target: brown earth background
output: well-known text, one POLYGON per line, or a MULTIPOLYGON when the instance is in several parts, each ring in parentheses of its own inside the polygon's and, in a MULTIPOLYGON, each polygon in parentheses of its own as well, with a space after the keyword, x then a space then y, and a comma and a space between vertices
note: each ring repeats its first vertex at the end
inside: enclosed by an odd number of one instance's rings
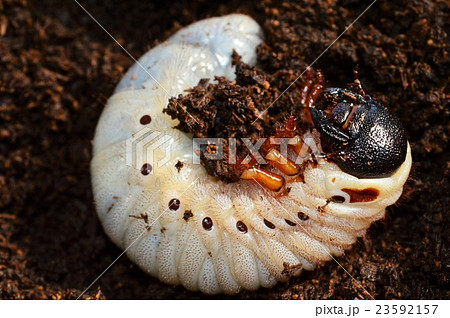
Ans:
MULTIPOLYGON (((95 213, 90 183, 89 164, 91 157, 91 143, 98 118, 115 85, 133 62, 107 34, 73 1, 0 0, 0 299, 75 299, 121 252, 105 235, 95 213)), ((450 299, 449 202, 450 159, 448 141, 450 135, 449 86, 450 63, 448 33, 450 29, 448 1, 385 1, 379 0, 313 65, 322 69, 328 81, 336 86, 351 81, 353 67, 359 63, 360 77, 367 92, 393 109, 404 123, 412 148, 414 166, 403 197, 395 206, 389 208, 385 219, 373 225, 365 237, 359 240, 352 250, 338 260, 376 299, 450 299)), ((259 22, 266 34, 266 54, 258 66, 270 74, 284 69, 287 83, 299 75, 372 1, 227 1, 220 4, 212 1, 91 1, 80 2, 134 57, 138 57, 183 26, 203 18, 235 12, 247 13, 259 22)), ((331 262, 269 290, 245 291, 232 297, 222 295, 210 297, 175 286, 168 286, 142 272, 125 257, 121 257, 83 297, 117 299, 229 298, 246 299, 361 299, 370 297, 336 263, 331 262)))

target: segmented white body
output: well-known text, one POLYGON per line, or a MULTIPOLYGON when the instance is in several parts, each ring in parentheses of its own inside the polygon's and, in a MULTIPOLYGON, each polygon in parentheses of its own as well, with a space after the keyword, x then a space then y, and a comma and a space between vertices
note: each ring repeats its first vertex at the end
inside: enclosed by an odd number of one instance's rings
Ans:
MULTIPOLYGON (((343 172, 333 163, 322 162, 315 167, 306 165, 303 182, 285 176, 291 189, 288 195, 277 198, 275 194, 247 181, 226 184, 208 175, 202 166, 192 162, 192 137, 173 128, 177 123, 161 112, 171 96, 175 96, 196 85, 200 79, 218 76, 234 77, 231 61, 232 48, 236 50, 247 63, 254 64, 256 60, 255 48, 262 40, 262 32, 257 23, 247 16, 234 14, 225 17, 208 19, 193 24, 179 31, 168 40, 149 51, 127 73, 108 102, 98 124, 95 136, 91 166, 93 188, 98 215, 108 236, 120 247, 127 250, 128 257, 144 271, 168 284, 182 284, 188 289, 213 294, 222 292, 232 294, 244 289, 254 290, 260 287, 271 287, 278 281, 285 281, 290 277, 283 270, 291 268, 290 274, 297 275, 302 268, 310 270, 320 263, 331 259, 331 255, 339 256, 354 243, 357 237, 363 236, 370 224, 384 216, 386 206, 393 204, 400 196, 411 166, 410 145, 405 162, 391 177, 376 179, 359 179, 343 172), (127 165, 127 142, 141 132, 144 127, 173 138, 169 163, 158 168, 155 164, 166 154, 161 148, 153 151, 153 172, 146 175, 140 172, 140 163, 135 167, 127 165), (375 189, 380 193, 367 202, 354 202, 350 194, 342 189, 364 190, 375 189), (176 197, 180 202, 178 209, 168 209, 170 201, 176 197), (144 126, 139 119, 150 114, 152 121, 144 126), (334 195, 346 200, 340 203, 329 201, 334 195), (205 227, 204 220, 209 216, 213 227, 205 227), (175 167, 179 160, 185 165, 179 170, 175 167)), ((143 143, 139 151, 144 151, 152 145, 143 143)), ((317 140, 315 132, 310 135, 317 140)))

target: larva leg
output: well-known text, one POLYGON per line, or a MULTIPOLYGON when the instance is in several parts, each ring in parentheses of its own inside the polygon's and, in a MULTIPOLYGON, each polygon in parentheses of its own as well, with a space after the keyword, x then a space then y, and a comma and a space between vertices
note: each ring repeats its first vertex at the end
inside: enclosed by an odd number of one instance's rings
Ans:
POLYGON ((312 124, 313 124, 310 112, 310 108, 314 106, 314 102, 323 90, 324 79, 323 74, 320 70, 317 70, 315 78, 311 69, 308 69, 305 75, 306 79, 302 85, 301 94, 301 99, 300 104, 302 108, 304 117, 312 124))
POLYGON ((269 190, 277 192, 277 191, 281 190, 285 183, 284 178, 278 174, 269 171, 258 167, 253 167, 244 171, 241 175, 241 179, 253 181, 259 184, 265 188, 269 190))

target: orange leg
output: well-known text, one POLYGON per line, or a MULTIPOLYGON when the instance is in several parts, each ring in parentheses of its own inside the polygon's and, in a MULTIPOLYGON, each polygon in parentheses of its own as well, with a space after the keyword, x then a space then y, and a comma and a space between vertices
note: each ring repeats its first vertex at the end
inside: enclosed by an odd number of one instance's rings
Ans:
MULTIPOLYGON (((297 131, 297 123, 296 125, 297 118, 293 115, 289 115, 284 126, 281 128, 277 129, 277 131, 274 137, 277 138, 290 138, 290 140, 288 144, 288 146, 292 149, 298 154, 299 154, 303 145, 303 142, 297 131)), ((270 143, 270 138, 268 140, 270 143)), ((308 113, 309 115, 309 111, 308 109, 308 113)))
POLYGON ((291 160, 282 155, 279 151, 274 148, 273 148, 265 155, 265 159, 268 160, 268 163, 284 173, 285 174, 289 176, 297 175, 300 171, 299 167, 291 160))
MULTIPOLYGON (((306 149, 303 149, 303 141, 297 131, 296 117, 291 114, 286 119, 284 124, 281 128, 277 128, 275 136, 269 137, 261 147, 262 154, 269 164, 282 172, 288 176, 293 176, 297 175, 301 172, 302 168, 293 161, 281 153, 274 142, 273 138, 289 138, 290 142, 288 144, 290 148, 294 150, 296 154, 306 156, 300 153, 306 149)), ((324 78, 322 72, 319 70, 316 71, 315 79, 312 70, 307 70, 306 74, 306 78, 301 89, 301 103, 303 110, 304 116, 313 126, 313 123, 310 112, 310 108, 314 107, 314 103, 323 90, 324 78)), ((253 164, 249 164, 247 169, 243 171, 240 177, 247 180, 252 180, 258 183, 267 189, 274 191, 278 191, 282 189, 285 183, 285 179, 279 175, 256 166, 256 160, 253 164)), ((363 92, 357 77, 357 68, 355 71, 355 84, 359 84, 360 91, 363 92)), ((309 147, 306 152, 312 151, 309 147)), ((352 116, 354 115, 354 111, 352 111, 352 116)), ((348 126, 349 122, 344 124, 348 126)))
POLYGON ((310 113, 309 108, 314 107, 314 103, 317 98, 323 89, 324 80, 323 73, 319 70, 316 71, 315 83, 314 83, 312 71, 308 70, 306 74, 306 79, 302 86, 301 99, 301 103, 303 110, 303 114, 306 120, 313 124, 313 122, 310 113))
MULTIPOLYGON (((260 149, 263 156, 266 160, 268 164, 279 170, 287 176, 294 176, 299 174, 301 170, 299 166, 295 162, 288 158, 277 149, 278 145, 274 142, 274 138, 289 138, 290 140, 289 146, 298 154, 303 146, 303 142, 297 132, 297 128, 296 117, 291 114, 286 119, 281 128, 277 128, 275 136, 267 138, 260 149)), ((272 191, 280 191, 285 184, 285 179, 280 175, 261 168, 256 164, 256 160, 254 158, 246 165, 246 169, 241 174, 239 178, 256 182, 265 188, 272 191)))
POLYGON ((265 188, 272 191, 279 191, 284 186, 285 182, 284 178, 281 176, 272 172, 262 169, 258 167, 253 167, 246 170, 241 174, 241 178, 246 180, 250 180, 255 182, 259 184, 265 188))
MULTIPOLYGON (((294 141, 294 144, 288 143, 295 151, 301 149, 302 144, 300 136, 298 136, 297 131, 296 117, 291 114, 286 119, 281 128, 277 128, 275 136, 267 138, 261 147, 261 151, 264 157, 270 165, 274 167, 290 177, 296 175, 300 172, 300 168, 292 160, 288 158, 279 151, 276 144, 273 139, 276 138, 289 138, 294 141)), ((285 183, 285 179, 279 175, 256 166, 256 162, 254 160, 253 165, 249 164, 247 169, 241 174, 241 179, 252 180, 252 179, 267 189, 274 191, 279 191, 285 183)))
POLYGON ((290 139, 289 147, 294 150, 297 155, 300 154, 301 151, 303 147, 303 142, 300 136, 298 135, 297 135, 290 139))

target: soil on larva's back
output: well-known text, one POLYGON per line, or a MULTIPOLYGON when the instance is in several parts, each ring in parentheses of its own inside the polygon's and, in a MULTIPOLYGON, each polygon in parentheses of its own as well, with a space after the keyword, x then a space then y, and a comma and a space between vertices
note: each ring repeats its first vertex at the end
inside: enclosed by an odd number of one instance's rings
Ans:
MULTIPOLYGON (((0 3, 0 26, 0 169, 0 299, 39 298, 76 298, 121 252, 105 236, 95 213, 90 185, 89 164, 91 156, 91 143, 98 118, 115 85, 133 62, 74 2, 7 0, 0 3)), ((448 142, 450 126, 448 75, 450 71, 448 51, 449 7, 446 1, 418 1, 377 2, 313 65, 323 70, 330 85, 340 86, 351 81, 353 67, 359 63, 360 77, 367 92, 394 110, 403 122, 411 143, 414 163, 412 174, 401 200, 388 210, 386 218, 371 227, 366 237, 359 240, 351 251, 336 260, 376 298, 450 298, 449 211, 450 160, 448 142)), ((136 57, 183 26, 203 18, 235 12, 249 13, 264 28, 265 44, 259 48, 259 69, 280 79, 279 87, 287 87, 372 1, 255 1, 251 2, 229 1, 220 5, 205 1, 176 1, 167 6, 165 2, 88 1, 85 7, 136 57)), ((268 290, 241 293, 232 297, 220 295, 214 298, 349 299, 370 297, 336 263, 330 262, 321 267, 268 290)), ((201 294, 189 292, 181 287, 168 286, 144 274, 123 256, 83 297, 97 298, 212 298, 201 294)), ((298 90, 301 80, 292 86, 298 90)))

